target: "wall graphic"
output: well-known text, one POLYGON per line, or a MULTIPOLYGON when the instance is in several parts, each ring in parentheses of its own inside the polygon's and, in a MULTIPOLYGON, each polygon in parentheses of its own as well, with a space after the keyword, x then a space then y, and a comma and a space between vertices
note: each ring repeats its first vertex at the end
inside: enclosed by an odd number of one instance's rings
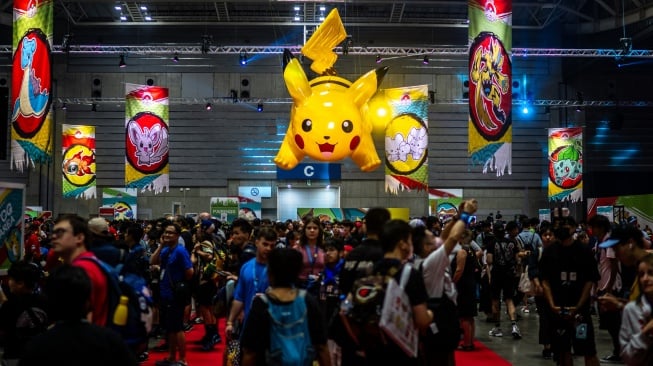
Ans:
POLYGON ((22 258, 23 253, 24 233, 24 227, 23 222, 25 207, 25 185, 0 182, 0 244, 0 275, 5 275, 7 270, 12 263, 22 258))
POLYGON ((81 198, 88 199, 96 197, 96 181, 95 126, 88 126, 72 125, 62 124, 62 189, 64 198, 81 198))
POLYGON ((102 188, 102 207, 110 207, 114 208, 114 220, 131 220, 137 218, 137 189, 133 188, 102 188))

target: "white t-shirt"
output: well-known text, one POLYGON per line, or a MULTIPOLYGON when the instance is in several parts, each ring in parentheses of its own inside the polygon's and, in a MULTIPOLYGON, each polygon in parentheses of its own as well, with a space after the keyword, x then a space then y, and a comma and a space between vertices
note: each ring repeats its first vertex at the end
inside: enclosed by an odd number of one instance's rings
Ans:
MULTIPOLYGON (((451 271, 451 259, 446 253, 444 244, 431 253, 423 260, 422 265, 423 276, 426 289, 429 298, 438 298, 442 297, 443 291, 455 303, 457 303, 457 294, 455 285, 452 280, 451 271)), ((455 253, 455 247, 451 254, 455 253)))

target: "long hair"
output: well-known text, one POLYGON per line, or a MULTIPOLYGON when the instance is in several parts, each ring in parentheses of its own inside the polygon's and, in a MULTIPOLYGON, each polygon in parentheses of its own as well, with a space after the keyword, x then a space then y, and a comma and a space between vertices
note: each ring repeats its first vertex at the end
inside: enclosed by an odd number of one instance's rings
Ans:
POLYGON ((305 220, 300 239, 300 246, 308 245, 308 238, 306 234, 306 231, 308 224, 312 223, 317 225, 319 229, 316 245, 319 247, 323 247, 324 233, 324 229, 320 220, 316 217, 312 217, 305 220))

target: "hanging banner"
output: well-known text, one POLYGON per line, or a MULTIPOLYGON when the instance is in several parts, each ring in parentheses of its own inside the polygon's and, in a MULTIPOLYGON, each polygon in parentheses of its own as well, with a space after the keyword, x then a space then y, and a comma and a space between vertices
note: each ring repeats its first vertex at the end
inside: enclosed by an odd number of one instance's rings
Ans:
POLYGON ((21 172, 30 164, 51 162, 53 149, 51 104, 52 98, 52 80, 51 59, 53 24, 53 2, 49 0, 34 1, 30 0, 15 0, 13 11, 13 54, 11 100, 12 111, 11 118, 11 156, 10 167, 21 172))
POLYGON ((79 198, 90 199, 96 197, 96 170, 95 147, 95 126, 90 126, 72 125, 62 124, 62 189, 64 198, 79 198))
POLYGON ((134 220, 137 216, 137 189, 133 188, 102 188, 102 207, 113 208, 114 215, 113 220, 134 220))
POLYGON ((163 191, 169 192, 169 162, 168 158, 169 148, 169 130, 168 126, 169 120, 169 109, 168 88, 131 84, 126 84, 125 139, 126 144, 125 157, 125 186, 127 187, 153 191, 157 194, 163 191))
POLYGON ((549 158, 548 169, 549 180, 548 185, 548 193, 549 201, 563 201, 568 200, 572 202, 583 200, 582 184, 583 170, 582 127, 575 127, 573 128, 553 128, 548 130, 548 154, 549 158))
POLYGON ((495 171, 498 177, 506 173, 511 174, 512 148, 512 93, 511 89, 512 79, 511 58, 512 36, 512 0, 469 0, 469 71, 468 75, 469 89, 468 151, 472 165, 482 164, 484 175, 488 170, 495 171))
POLYGON ((374 116, 375 125, 385 125, 385 191, 396 195, 400 190, 427 189, 428 183, 428 85, 416 86, 379 90, 370 102, 369 115, 374 116))
POLYGON ((0 216, 1 220, 0 231, 0 275, 6 275, 8 269, 12 263, 22 259, 24 236, 24 228, 25 194, 25 185, 19 184, 0 182, 0 216))

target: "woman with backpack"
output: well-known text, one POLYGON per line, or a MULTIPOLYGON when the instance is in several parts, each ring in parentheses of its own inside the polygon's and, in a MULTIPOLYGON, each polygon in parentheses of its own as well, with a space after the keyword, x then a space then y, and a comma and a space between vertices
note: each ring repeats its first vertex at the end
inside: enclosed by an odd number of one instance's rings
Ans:
POLYGON ((268 276, 269 286, 265 293, 254 298, 241 335, 242 359, 242 366, 274 366, 278 365, 291 366, 310 366, 316 360, 320 366, 330 366, 330 357, 327 345, 327 335, 324 317, 320 310, 317 299, 303 289, 298 289, 295 285, 302 267, 302 256, 297 250, 285 248, 274 248, 268 256, 268 276))

